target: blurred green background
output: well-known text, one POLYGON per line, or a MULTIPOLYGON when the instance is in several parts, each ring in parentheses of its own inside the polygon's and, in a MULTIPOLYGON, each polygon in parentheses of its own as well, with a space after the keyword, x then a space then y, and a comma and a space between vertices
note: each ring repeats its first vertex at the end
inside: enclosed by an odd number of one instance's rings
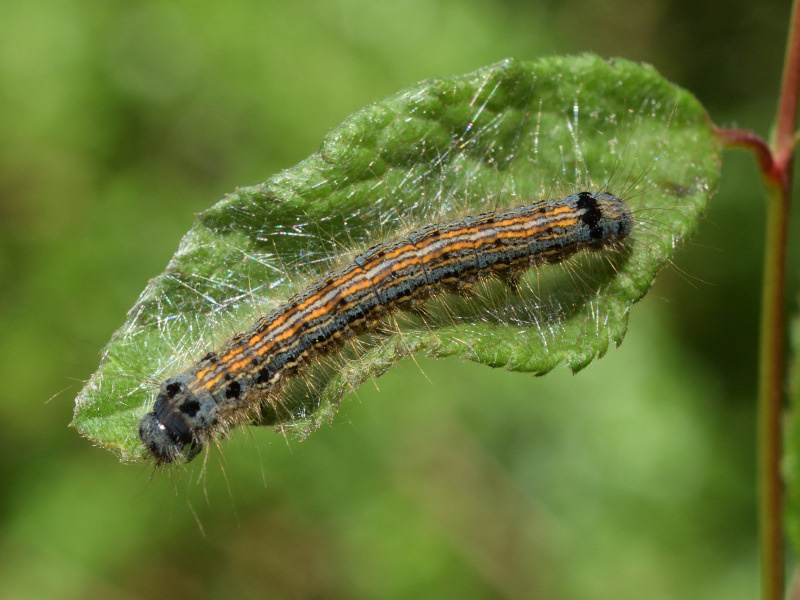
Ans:
POLYGON ((69 429, 75 395, 98 363, 98 354, 149 278, 161 271, 197 213, 237 186, 255 183, 311 154, 326 132, 350 113, 423 78, 467 72, 510 55, 522 58, 589 50, 653 63, 668 78, 696 93, 719 125, 741 125, 766 135, 776 100, 789 3, 699 0, 494 2, 490 0, 231 2, 3 0, 0 10, 0 379, 9 384, 0 407, 0 598, 558 598, 753 598, 757 591, 754 392, 763 210, 758 173, 749 155, 727 153, 721 187, 699 232, 634 312, 626 343, 575 377, 562 368, 542 379, 496 371, 457 360, 408 362, 346 400, 336 420, 302 444, 253 428, 226 441, 223 456, 214 452, 204 475, 197 466, 154 474, 150 466, 125 466, 69 429))

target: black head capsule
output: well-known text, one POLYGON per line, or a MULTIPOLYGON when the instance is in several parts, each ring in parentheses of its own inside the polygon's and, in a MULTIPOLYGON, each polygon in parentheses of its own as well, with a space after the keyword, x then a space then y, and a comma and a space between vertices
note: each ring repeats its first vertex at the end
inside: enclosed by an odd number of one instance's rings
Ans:
MULTIPOLYGON (((184 449, 186 445, 177 440, 166 427, 165 425, 160 422, 153 412, 149 412, 140 419, 138 430, 140 439, 151 454, 158 464, 170 463, 184 455, 184 449)), ((194 444, 190 447, 196 447, 198 452, 200 448, 200 444, 194 444)), ((187 453, 187 461, 189 460, 188 455, 192 452, 187 453)))
POLYGON ((199 442, 203 433, 216 422, 216 404, 210 394, 203 394, 199 397, 189 389, 189 382, 194 379, 193 375, 186 373, 169 379, 162 384, 152 411, 141 418, 138 429, 140 439, 158 464, 169 463, 182 457, 188 462, 198 454, 203 445, 199 442))

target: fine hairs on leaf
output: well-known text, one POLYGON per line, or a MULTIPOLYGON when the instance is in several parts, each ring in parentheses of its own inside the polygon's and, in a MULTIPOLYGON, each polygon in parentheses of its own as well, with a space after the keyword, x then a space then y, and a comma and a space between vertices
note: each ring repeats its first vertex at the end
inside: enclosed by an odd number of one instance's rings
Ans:
POLYGON ((526 61, 506 60, 465 75, 427 80, 356 112, 325 137, 317 153, 259 185, 239 189, 200 215, 162 275, 153 279, 103 351, 100 367, 78 396, 73 426, 97 444, 117 451, 123 460, 139 460, 147 454, 137 435, 137 422, 152 406, 161 382, 182 372, 298 292, 375 244, 399 238, 430 225, 584 191, 612 193, 626 201, 636 221, 629 243, 598 257, 578 256, 564 264, 533 269, 512 292, 495 281, 482 281, 468 296, 440 294, 411 315, 401 312, 386 321, 380 331, 349 343, 338 353, 315 364, 282 391, 279 399, 249 413, 252 421, 306 434, 331 417, 343 396, 409 355, 456 356, 494 367, 543 374, 562 363, 576 372, 623 339, 631 306, 647 292, 660 268, 668 262, 676 244, 691 234, 718 182, 720 148, 704 109, 691 94, 667 82, 650 66, 586 55, 526 61))

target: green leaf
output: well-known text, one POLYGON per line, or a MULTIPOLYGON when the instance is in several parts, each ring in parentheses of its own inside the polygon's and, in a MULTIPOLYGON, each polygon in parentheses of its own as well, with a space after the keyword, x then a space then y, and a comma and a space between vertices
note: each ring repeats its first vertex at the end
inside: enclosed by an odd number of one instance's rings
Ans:
POLYGON ((261 422, 308 433, 333 414, 341 398, 369 378, 375 378, 415 351, 434 356, 454 355, 492 366, 544 374, 561 362, 577 372, 624 337, 631 305, 645 294, 659 269, 669 260, 675 244, 691 233, 718 181, 720 149, 704 109, 691 94, 667 82, 652 67, 584 55, 526 62, 509 59, 466 75, 428 80, 357 112, 325 137, 318 153, 260 185, 240 189, 200 215, 163 274, 153 279, 103 352, 101 366, 78 396, 73 425, 98 444, 119 451, 125 461, 145 456, 136 433, 137 420, 151 407, 159 382, 179 372, 272 309, 316 277, 343 262, 351 253, 428 223, 585 190, 606 189, 626 200, 637 218, 631 243, 624 251, 595 253, 530 273, 518 296, 496 283, 485 283, 471 299, 449 296, 429 301, 424 316, 401 315, 386 327, 396 333, 369 336, 308 373, 287 395, 279 415, 265 409, 261 422))

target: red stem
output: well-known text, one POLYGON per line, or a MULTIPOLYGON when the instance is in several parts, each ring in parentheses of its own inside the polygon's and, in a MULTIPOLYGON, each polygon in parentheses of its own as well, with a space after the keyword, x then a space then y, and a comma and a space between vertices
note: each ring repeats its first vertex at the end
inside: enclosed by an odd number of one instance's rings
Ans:
POLYGON ((800 89, 800 9, 796 0, 793 5, 787 48, 782 79, 782 86, 772 146, 775 154, 775 162, 783 168, 784 182, 788 182, 791 178, 791 161, 793 154, 797 124, 798 93, 800 89))
POLYGON ((715 132, 720 138, 724 146, 730 148, 738 148, 748 150, 754 153, 758 162, 763 177, 768 180, 773 182, 778 180, 778 171, 772 150, 764 140, 757 134, 746 130, 736 129, 715 128, 715 132))
MULTIPOLYGON (((785 588, 785 558, 783 528, 783 482, 781 477, 783 390, 785 379, 785 330, 786 259, 793 159, 796 136, 798 100, 800 93, 800 0, 795 0, 790 25, 781 90, 773 136, 770 145, 755 133, 734 129, 716 129, 717 133, 725 146, 749 149, 756 155, 768 193, 767 227, 762 305, 759 376, 759 467, 760 535, 763 600, 782 600, 785 588)), ((800 598, 797 577, 790 597, 800 598)))

